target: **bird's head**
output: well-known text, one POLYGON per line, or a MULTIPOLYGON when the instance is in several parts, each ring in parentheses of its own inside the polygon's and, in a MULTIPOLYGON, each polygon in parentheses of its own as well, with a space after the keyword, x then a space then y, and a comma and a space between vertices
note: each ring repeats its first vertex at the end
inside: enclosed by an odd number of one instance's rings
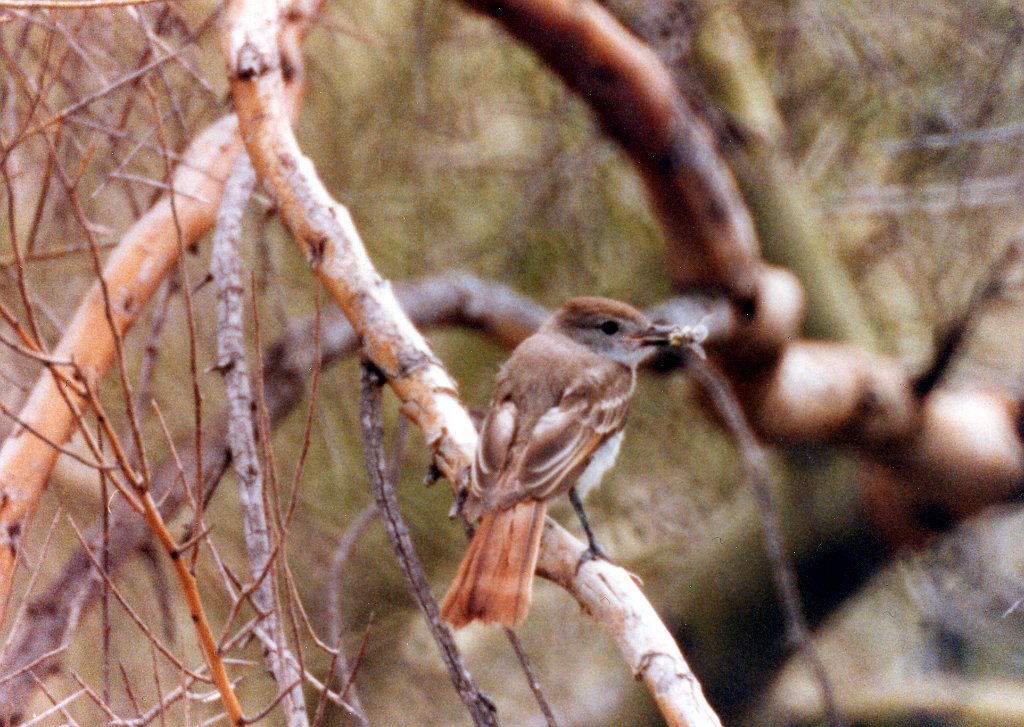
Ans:
POLYGON ((642 312, 627 304, 619 301, 597 297, 581 297, 569 300, 554 314, 546 326, 551 332, 565 336, 598 354, 632 367, 637 366, 655 353, 659 346, 676 345, 678 327, 652 323, 642 312))

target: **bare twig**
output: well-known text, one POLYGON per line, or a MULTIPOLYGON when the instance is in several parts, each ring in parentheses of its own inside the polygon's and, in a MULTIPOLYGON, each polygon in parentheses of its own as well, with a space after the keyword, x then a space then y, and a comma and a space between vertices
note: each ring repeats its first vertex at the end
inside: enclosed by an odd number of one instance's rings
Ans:
MULTIPOLYGON (((0 452, 0 477, 4 495, 0 518, 0 594, 7 595, 18 539, 11 536, 22 527, 41 494, 57 456, 46 440, 64 444, 74 427, 75 413, 64 401, 65 395, 78 400, 79 394, 74 389, 56 381, 50 373, 44 373, 38 380, 20 415, 21 419, 38 430, 41 437, 16 433, 6 440, 0 452)), ((135 224, 122 240, 120 247, 108 260, 103 276, 118 292, 111 302, 117 327, 121 333, 133 323, 142 305, 154 292, 163 275, 176 258, 177 246, 171 219, 169 201, 165 198, 135 224)), ((95 382, 109 366, 114 355, 115 339, 106 322, 106 309, 98 282, 81 305, 54 354, 57 359, 74 359, 85 378, 95 382)), ((179 167, 177 184, 187 189, 203 188, 205 197, 218 198, 220 184, 215 176, 237 153, 234 118, 226 118, 211 127, 196 139, 188 153, 202 173, 179 167)), ((178 204, 180 216, 188 218, 184 226, 190 236, 203 234, 212 222, 214 210, 206 205, 178 204)))
POLYGON ((931 392, 939 383, 962 348, 965 339, 987 306, 1006 292, 1007 280, 1012 270, 1021 264, 1022 250, 1019 242, 1011 242, 996 259, 976 284, 964 308, 946 325, 938 338, 934 359, 927 369, 914 378, 913 383, 915 392, 922 397, 931 392))
POLYGON ((438 607, 426 579, 398 506, 384 453, 381 393, 384 378, 368 363, 363 363, 362 373, 360 422, 362 426, 366 464, 369 471, 371 485, 389 541, 406 578, 410 591, 424 615, 431 633, 440 650, 451 680, 476 725, 497 725, 495 706, 476 687, 456 645, 449 627, 440 619, 438 607))
MULTIPOLYGON (((178 250, 176 265, 183 299, 189 347, 189 370, 191 378, 194 418, 195 423, 194 430, 196 459, 193 485, 199 488, 202 475, 202 439, 203 435, 202 396, 199 380, 199 363, 198 359, 196 322, 190 281, 184 259, 187 245, 177 205, 172 164, 165 131, 157 98, 149 82, 145 79, 143 86, 150 98, 156 121, 156 128, 161 154, 165 169, 165 180, 170 190, 170 209, 178 250)), ((126 397, 126 404, 133 433, 137 434, 138 430, 130 399, 126 397)), ((201 523, 203 510, 199 508, 193 514, 193 525, 197 530, 201 523)), ((142 467, 147 467, 144 451, 142 457, 142 467)), ((237 156, 232 169, 238 168, 237 156)), ((193 571, 197 565, 193 559, 192 565, 193 571)))
POLYGON ((238 482, 250 571, 254 578, 269 567, 269 571, 252 593, 252 600, 258 611, 267 615, 263 626, 275 645, 265 650, 269 668, 280 686, 290 685, 281 700, 288 724, 294 727, 308 725, 300 674, 295 668, 282 624, 276 576, 271 561, 271 536, 268 528, 263 481, 252 415, 254 405, 244 347, 243 294, 239 245, 242 218, 255 185, 255 176, 247 156, 240 155, 226 184, 212 249, 210 267, 217 288, 218 306, 218 368, 223 375, 228 393, 229 435, 233 466, 238 482))
MULTIPOLYGON (((148 410, 148 403, 152 398, 152 383, 164 328, 172 299, 178 289, 178 285, 174 277, 168 277, 164 285, 164 290, 154 310, 149 332, 143 350, 143 356, 136 391, 135 409, 140 412, 148 410)), ((134 440, 130 440, 129 458, 134 464, 136 456, 134 440)))
POLYGON ((541 687, 531 660, 515 631, 509 628, 504 628, 505 634, 516 656, 521 669, 526 677, 528 684, 548 727, 557 727, 558 724, 553 711, 541 687))
MULTIPOLYGON (((126 332, 180 254, 178 227, 182 233, 182 245, 188 248, 211 227, 224 180, 239 149, 234 116, 227 116, 196 137, 177 166, 171 186, 175 189, 173 210, 170 196, 164 196, 130 228, 106 263, 102 278, 114 293, 109 300, 115 331, 106 326, 107 311, 98 282, 82 301, 53 356, 75 361, 86 380, 95 385, 109 368, 115 352, 114 334, 126 332)), ((57 455, 41 438, 15 433, 0 448, 0 575, 0 601, 6 600, 21 531, 44 489, 57 455)), ((38 380, 19 417, 41 432, 44 438, 63 445, 75 425, 76 388, 56 381, 46 372, 38 380)), ((22 137, 60 121, 118 88, 132 83, 177 54, 180 49, 159 58, 59 112, 29 132, 24 128, 12 137, 11 146, 4 149, 4 157, 22 137)), ((284 41, 289 47, 294 67, 298 68, 302 61, 297 45, 312 15, 298 12, 286 18, 284 41)), ((34 110, 43 97, 41 89, 35 96, 26 124, 35 118, 34 110)), ((291 82, 288 106, 293 107, 300 94, 291 82)), ((42 134, 51 150, 54 145, 48 134, 42 134)), ((86 232, 95 226, 84 220, 86 232)), ((31 247, 34 231, 26 244, 31 247)))
POLYGON ((352 521, 345 530, 336 547, 332 558, 328 583, 328 603, 327 610, 329 617, 328 639, 332 646, 339 647, 341 637, 341 591, 345 573, 351 559, 355 546, 373 523, 377 521, 379 509, 375 501, 363 509, 352 521))
MULTIPOLYGON (((342 649, 342 600, 341 595, 344 584, 344 575, 356 545, 372 524, 377 521, 379 510, 375 501, 364 508, 348 526, 340 539, 332 557, 328 580, 327 609, 329 645, 337 652, 332 661, 333 668, 342 676, 350 671, 342 649)), ((366 727, 368 722, 357 690, 353 687, 348 690, 348 700, 355 712, 360 724, 366 727)), ((330 679, 324 681, 329 685, 330 679)), ((350 670, 355 670, 355 664, 350 670)))
POLYGON ((198 639, 232 726, 236 727, 244 722, 244 716, 226 671, 221 652, 213 636, 203 605, 196 578, 183 559, 181 551, 170 532, 151 494, 149 478, 142 479, 132 470, 124 448, 92 389, 87 388, 88 403, 96 413, 100 425, 112 447, 122 472, 135 489, 136 497, 142 508, 146 523, 171 560, 179 579, 182 590, 198 639))
POLYGON ((771 565, 771 572, 784 616, 788 639, 802 652, 819 684, 825 713, 831 727, 839 727, 842 723, 832 686, 824 666, 814 647, 799 591, 794 565, 786 553, 784 539, 777 510, 771 494, 769 468, 765 454, 747 420, 740 405, 727 380, 700 356, 691 355, 688 369, 708 394, 737 445, 747 474, 749 484, 758 503, 765 548, 771 565))

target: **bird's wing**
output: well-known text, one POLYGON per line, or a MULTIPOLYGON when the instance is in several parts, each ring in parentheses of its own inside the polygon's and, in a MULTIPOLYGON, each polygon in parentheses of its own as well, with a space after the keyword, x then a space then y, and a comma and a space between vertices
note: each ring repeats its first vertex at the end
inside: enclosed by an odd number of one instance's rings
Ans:
POLYGON ((518 408, 513 400, 507 399, 492 405, 488 412, 480 431, 480 436, 474 459, 471 483, 471 493, 479 499, 492 490, 509 458, 509 453, 516 434, 518 415, 518 408))
POLYGON ((558 402, 538 419, 517 462, 506 464, 507 474, 499 485, 500 503, 505 506, 527 497, 545 499, 566 491, 573 485, 591 456, 606 439, 621 429, 627 416, 633 385, 632 373, 612 368, 598 376, 591 377, 568 388, 558 402))

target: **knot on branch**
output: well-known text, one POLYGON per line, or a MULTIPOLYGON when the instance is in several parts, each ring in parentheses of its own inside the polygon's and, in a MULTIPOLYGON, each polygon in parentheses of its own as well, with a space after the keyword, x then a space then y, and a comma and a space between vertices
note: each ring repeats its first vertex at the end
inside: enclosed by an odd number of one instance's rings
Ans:
POLYGON ((287 83, 292 83, 302 68, 301 62, 294 59, 286 52, 282 52, 280 62, 283 80, 287 83))
POLYGON ((215 364, 208 369, 207 372, 216 372, 222 375, 226 375, 229 372, 234 369, 237 364, 238 358, 237 354, 227 354, 217 360, 215 364))
POLYGON ((685 670, 679 670, 677 661, 673 655, 665 652, 657 651, 648 651, 642 655, 635 670, 633 675, 635 680, 639 681, 643 679, 645 674, 656 657, 663 657, 669 659, 672 663, 676 676, 680 678, 690 678, 692 675, 685 670))
POLYGON ((273 69, 273 64, 259 48, 256 44, 247 40, 238 50, 236 66, 236 75, 238 79, 247 81, 265 75, 273 69))
POLYGON ((324 261, 326 254, 328 242, 327 236, 318 236, 307 241, 307 261, 311 269, 315 271, 321 267, 324 261))
MULTIPOLYGON (((403 349, 398 352, 396 364, 397 365, 395 374, 396 378, 404 378, 409 376, 426 367, 434 365, 441 365, 437 358, 426 352, 418 350, 407 350, 403 349)), ((440 393, 440 387, 434 387, 434 391, 440 393)), ((453 391, 449 390, 442 393, 456 393, 453 391)))

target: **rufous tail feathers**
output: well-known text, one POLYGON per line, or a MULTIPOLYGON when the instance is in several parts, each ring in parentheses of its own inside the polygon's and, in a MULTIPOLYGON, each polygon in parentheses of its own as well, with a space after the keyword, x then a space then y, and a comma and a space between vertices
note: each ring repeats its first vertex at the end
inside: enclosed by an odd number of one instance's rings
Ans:
POLYGON ((475 620, 514 627, 525 619, 530 604, 533 580, 548 503, 538 500, 524 500, 508 509, 494 509, 483 516, 469 545, 450 588, 441 605, 440 616, 454 627, 459 628, 475 620))

